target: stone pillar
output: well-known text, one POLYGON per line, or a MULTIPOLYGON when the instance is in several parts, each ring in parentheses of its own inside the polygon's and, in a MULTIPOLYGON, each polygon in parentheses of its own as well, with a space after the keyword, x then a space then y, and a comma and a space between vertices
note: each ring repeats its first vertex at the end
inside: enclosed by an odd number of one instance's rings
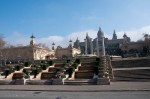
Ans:
POLYGON ((83 39, 85 40, 85 55, 87 55, 87 39, 83 39))
POLYGON ((91 50, 91 54, 93 54, 93 45, 92 38, 90 44, 91 50))
POLYGON ((99 58, 99 49, 98 38, 96 38, 96 43, 97 55, 99 58))
POLYGON ((105 47, 104 40, 104 36, 102 39, 102 56, 105 56, 105 47))
POLYGON ((52 50, 55 50, 54 46, 55 44, 53 41, 52 46, 52 50))

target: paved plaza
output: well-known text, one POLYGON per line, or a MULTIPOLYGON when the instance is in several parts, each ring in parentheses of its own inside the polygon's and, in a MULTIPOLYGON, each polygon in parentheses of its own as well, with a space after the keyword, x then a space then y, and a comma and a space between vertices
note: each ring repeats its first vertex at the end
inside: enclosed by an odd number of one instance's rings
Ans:
POLYGON ((0 85, 0 91, 43 91, 60 92, 104 92, 111 91, 109 92, 114 91, 150 91, 150 83, 148 82, 111 82, 111 84, 109 85, 0 85))
POLYGON ((0 99, 149 99, 150 95, 150 83, 148 82, 111 82, 111 85, 74 85, 76 86, 71 85, 67 86, 68 85, 1 85, 0 88, 0 99))

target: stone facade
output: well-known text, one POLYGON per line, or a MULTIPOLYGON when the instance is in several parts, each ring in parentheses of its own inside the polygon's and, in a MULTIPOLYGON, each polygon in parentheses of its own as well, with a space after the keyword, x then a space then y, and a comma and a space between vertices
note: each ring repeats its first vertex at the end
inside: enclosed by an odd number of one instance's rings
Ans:
POLYGON ((122 39, 118 39, 115 30, 114 31, 112 39, 105 38, 104 35, 104 34, 100 27, 97 34, 97 38, 95 38, 92 40, 93 39, 89 37, 87 33, 86 36, 86 37, 84 42, 81 42, 77 39, 74 43, 74 47, 76 48, 80 48, 82 52, 82 54, 94 54, 98 56, 100 56, 104 54, 103 51, 104 53, 103 49, 105 47, 105 54, 108 55, 121 55, 132 50, 135 50, 140 53, 141 52, 142 52, 144 44, 144 42, 131 42, 130 37, 127 36, 125 32, 122 39), (103 46, 103 38, 104 40, 104 47, 103 46))
POLYGON ((82 51, 78 48, 73 48, 72 45, 70 46, 67 47, 69 48, 65 48, 57 47, 56 52, 55 54, 57 58, 71 58, 76 56, 80 54, 81 52, 82 51))
POLYGON ((30 45, 26 46, 13 47, 5 48, 2 50, 1 55, 1 60, 0 58, 1 63, 6 64, 6 62, 11 62, 9 61, 14 62, 24 61, 43 60, 47 60, 57 58, 71 57, 75 57, 76 55, 81 53, 80 49, 73 48, 71 42, 70 43, 68 47, 66 48, 56 47, 58 48, 54 49, 54 42, 53 45, 52 49, 40 47, 35 43, 35 39, 33 38, 35 38, 32 34, 31 38, 30 45))

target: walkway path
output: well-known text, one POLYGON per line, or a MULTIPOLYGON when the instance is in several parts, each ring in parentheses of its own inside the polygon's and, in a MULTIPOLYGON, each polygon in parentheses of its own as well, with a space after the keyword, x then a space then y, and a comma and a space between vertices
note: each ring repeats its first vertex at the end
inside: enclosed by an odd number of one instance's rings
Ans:
POLYGON ((150 91, 150 83, 148 82, 111 82, 111 85, 77 85, 79 86, 75 85, 76 86, 71 85, 67 86, 68 85, 0 85, 0 91, 43 91, 60 92, 104 92, 119 91, 119 92, 122 91, 150 91))

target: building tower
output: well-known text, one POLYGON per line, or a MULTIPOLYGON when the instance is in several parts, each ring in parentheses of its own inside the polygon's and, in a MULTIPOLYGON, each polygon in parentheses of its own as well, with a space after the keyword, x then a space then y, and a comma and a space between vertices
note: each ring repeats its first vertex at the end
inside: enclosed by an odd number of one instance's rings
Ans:
POLYGON ((79 45, 80 42, 78 38, 78 36, 76 40, 74 43, 74 48, 80 49, 80 43, 79 45))
POLYGON ((55 50, 55 46, 54 48, 55 44, 53 41, 52 46, 52 50, 55 50))
POLYGON ((114 31, 112 40, 117 40, 117 36, 115 30, 114 31))
POLYGON ((68 48, 73 48, 72 44, 72 40, 68 41, 70 42, 68 48))
POLYGON ((33 33, 30 38, 31 38, 30 45, 30 46, 34 46, 35 44, 35 36, 34 38, 33 33))
POLYGON ((100 27, 99 28, 97 35, 98 39, 98 40, 102 40, 102 39, 104 36, 104 34, 100 27))

